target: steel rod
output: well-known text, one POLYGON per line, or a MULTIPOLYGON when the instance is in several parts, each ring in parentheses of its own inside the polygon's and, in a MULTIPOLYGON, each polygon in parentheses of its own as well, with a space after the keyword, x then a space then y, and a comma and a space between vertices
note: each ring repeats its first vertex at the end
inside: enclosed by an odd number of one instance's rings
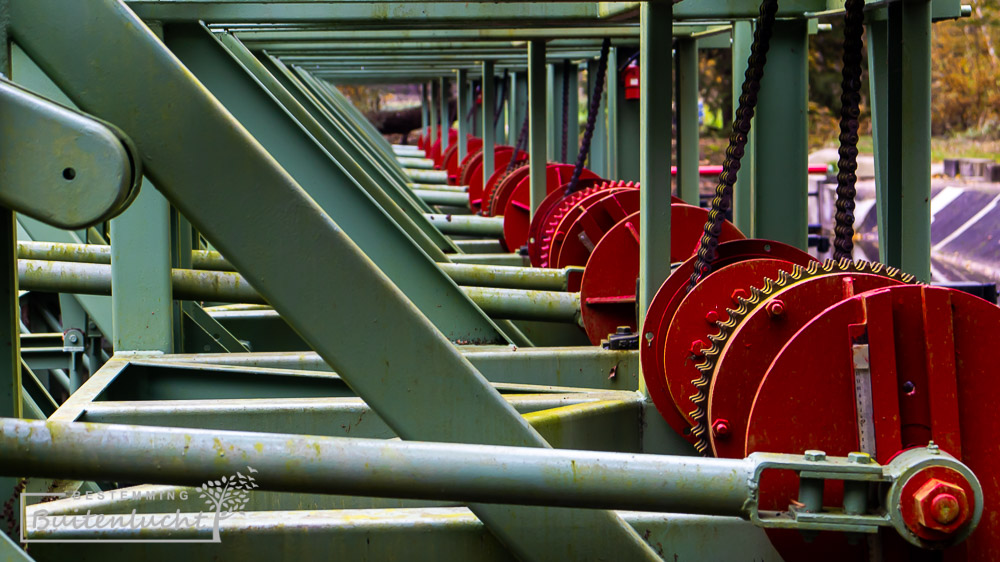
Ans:
MULTIPOLYGON (((580 309, 579 293, 573 293, 505 288, 460 287, 486 313, 498 318, 576 322, 580 309)), ((111 267, 103 264, 18 260, 19 282, 23 290, 47 292, 105 295, 112 295, 111 267)), ((173 297, 177 300, 209 301, 235 303, 266 304, 266 300, 239 273, 231 272, 179 269, 173 269, 171 274, 173 297)), ((512 284, 520 280, 546 285, 553 282, 555 269, 541 273, 518 273, 505 271, 496 276, 512 284)), ((458 265, 449 269, 466 277, 484 282, 489 279, 488 266, 458 265)))
POLYGON ((422 170, 418 169, 404 168, 404 172, 409 179, 414 182, 434 184, 447 184, 447 172, 439 170, 422 170))
MULTIPOLYGON (((459 285, 563 291, 567 290, 569 277, 574 273, 582 275, 582 268, 571 267, 562 269, 534 268, 455 263, 438 263, 444 272, 459 285)), ((20 260, 44 262, 63 262, 108 265, 111 261, 110 246, 94 244, 68 244, 48 242, 26 242, 18 242, 18 256, 20 260)), ((192 268, 196 270, 206 270, 218 272, 233 272, 235 268, 219 252, 194 250, 192 254, 192 268)))
POLYGON ((304 492, 510 504, 619 509, 723 515, 743 515, 743 507, 752 494, 749 484, 755 464, 752 460, 703 458, 537 448, 344 438, 70 422, 45 422, 4 418, 0 424, 0 474, 93 480, 118 480, 193 486, 253 467, 253 476, 262 491, 304 492))
POLYGON ((434 161, 430 159, 419 157, 397 156, 397 160, 402 167, 417 170, 434 170, 434 161))
POLYGON ((482 217, 470 215, 451 215, 429 214, 427 217, 433 225, 437 227, 442 233, 448 234, 494 236, 500 237, 503 233, 503 219, 496 217, 482 217))
POLYGON ((418 198, 431 205, 443 205, 457 207, 465 207, 468 205, 469 197, 466 192, 452 192, 441 190, 419 190, 416 189, 412 191, 418 198))

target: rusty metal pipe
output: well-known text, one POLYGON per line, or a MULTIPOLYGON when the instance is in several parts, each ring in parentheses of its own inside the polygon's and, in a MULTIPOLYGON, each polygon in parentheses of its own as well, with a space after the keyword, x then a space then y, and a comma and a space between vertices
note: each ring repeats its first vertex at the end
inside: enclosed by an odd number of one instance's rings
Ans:
POLYGON ((752 491, 749 484, 755 465, 753 460, 704 458, 538 448, 345 438, 68 422, 48 422, 3 418, 0 422, 0 475, 123 481, 194 486, 252 468, 259 490, 340 494, 470 502, 617 509, 741 516, 752 491))

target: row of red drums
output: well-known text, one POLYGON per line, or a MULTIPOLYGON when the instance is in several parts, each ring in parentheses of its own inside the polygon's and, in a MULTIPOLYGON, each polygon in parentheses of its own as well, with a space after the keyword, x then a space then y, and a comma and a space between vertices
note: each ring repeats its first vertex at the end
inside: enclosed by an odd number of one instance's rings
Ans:
MULTIPOLYGON (((604 180, 585 168, 574 192, 566 193, 574 168, 572 164, 548 163, 546 171, 546 196, 532 218, 530 210, 530 181, 526 153, 522 151, 515 155, 512 146, 496 146, 494 154, 495 173, 483 180, 481 139, 469 138, 469 154, 461 163, 457 158, 457 146, 454 142, 441 154, 439 166, 448 171, 450 183, 468 186, 470 210, 485 216, 502 216, 504 224, 502 242, 509 251, 525 250, 532 266, 549 268, 584 267, 584 274, 568 289, 580 292, 582 321, 589 339, 596 345, 623 325, 637 331, 636 281, 639 273, 640 207, 638 183, 604 180), (515 165, 508 171, 508 164, 513 157, 515 165)), ((695 254, 707 219, 707 210, 684 203, 673 197, 671 212, 671 243, 669 263, 681 263, 695 254)), ((724 242, 746 238, 735 226, 726 221, 720 240, 724 242)))

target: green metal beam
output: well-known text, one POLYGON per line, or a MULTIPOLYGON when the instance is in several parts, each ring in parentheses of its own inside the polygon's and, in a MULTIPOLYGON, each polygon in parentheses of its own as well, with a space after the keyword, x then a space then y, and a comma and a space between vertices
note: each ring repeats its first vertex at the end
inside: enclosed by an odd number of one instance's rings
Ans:
POLYGON ((451 26, 466 23, 490 21, 499 26, 515 27, 519 26, 585 23, 597 21, 597 4, 584 2, 541 3, 525 2, 477 3, 463 4, 459 10, 454 2, 400 2, 387 11, 387 5, 375 2, 276 0, 265 2, 257 0, 240 0, 221 3, 214 0, 133 0, 127 4, 142 19, 167 23, 191 23, 200 21, 234 23, 329 22, 333 19, 339 22, 358 24, 369 23, 386 24, 388 15, 393 23, 426 26, 434 22, 451 26), (280 4, 280 10, 274 8, 280 4))
POLYGON ((528 77, 529 145, 530 204, 532 216, 547 194, 546 180, 547 176, 546 171, 548 149, 546 140, 547 130, 546 110, 547 104, 545 53, 546 45, 544 41, 534 40, 528 43, 528 77))
MULTIPOLYGON (((82 108, 120 126, 136 143, 152 180, 168 198, 247 278, 345 380, 404 439, 546 447, 546 443, 502 398, 420 311, 302 189, 297 182, 140 21, 119 1, 93 0, 85 4, 51 0, 14 0, 10 8, 14 37, 82 108), (325 259, 304 261, 287 248, 307 240, 322 248, 325 259), (277 215, 284 220, 280 229, 261 229, 259 222, 277 215), (235 201, 241 201, 238 217, 224 212, 235 201)), ((529 560, 581 555, 623 559, 657 559, 653 550, 613 512, 510 507, 476 504, 470 506, 513 553, 529 560)))
POLYGON ((443 76, 439 79, 441 93, 440 102, 441 106, 440 113, 442 120, 441 152, 443 155, 449 146, 450 140, 451 120, 450 115, 449 102, 451 95, 451 86, 448 78, 443 76))
POLYGON ((116 352, 135 351, 158 351, 169 353, 173 351, 173 309, 170 254, 170 209, 166 199, 149 181, 145 181, 139 195, 126 211, 111 221, 111 282, 118 288, 112 293, 113 333, 113 344, 116 352))
MULTIPOLYGON (((175 25, 165 28, 166 40, 173 52, 224 104, 286 170, 307 187, 309 195, 365 253, 443 332, 456 339, 483 338, 489 341, 502 341, 503 336, 493 323, 435 267, 433 262, 386 212, 367 194, 330 153, 249 74, 227 52, 210 33, 198 26, 175 25)), ((309 116, 303 111, 299 117, 304 120, 309 116)), ((311 237, 302 237, 299 242, 309 241, 311 237)))
POLYGON ((640 182, 639 269, 639 292, 638 296, 639 326, 643 323, 647 309, 657 291, 670 274, 671 234, 671 104, 667 101, 672 99, 672 69, 671 4, 642 3, 640 10, 641 37, 640 42, 640 85, 642 96, 639 102, 640 182))
POLYGON ((676 107, 677 135, 677 164, 678 172, 676 178, 678 196, 686 202, 696 206, 700 205, 699 186, 699 164, 700 160, 698 110, 699 86, 698 39, 678 39, 676 45, 677 83, 676 107))
MULTIPOLYGON (((333 511, 260 511, 252 514, 253 526, 243 525, 241 516, 220 521, 225 551, 238 558, 279 560, 289 552, 321 552, 330 559, 351 560, 364 551, 370 560, 475 560, 479 562, 510 562, 510 555, 474 514, 464 507, 424 507, 405 509, 379 509, 377 504, 371 508, 333 511)), ((740 518, 640 512, 621 512, 622 517, 634 528, 645 535, 665 560, 741 560, 751 553, 765 560, 782 559, 763 530, 740 518)), ((175 562, 178 558, 197 561, 206 547, 198 544, 177 544, 165 549, 163 544, 140 543, 120 544, 94 544, 36 543, 31 550, 51 559, 70 557, 79 562, 105 562, 112 552, 117 556, 148 562, 175 562)), ((171 538, 205 538, 195 532, 177 531, 171 538)), ((179 501, 164 502, 158 513, 172 513, 179 501)), ((141 538, 140 531, 123 531, 117 538, 141 538)), ((156 510, 156 500, 143 499, 141 508, 156 510)), ((164 487, 142 487, 156 498, 164 487)), ((186 513, 196 514, 201 506, 193 505, 186 513)), ((69 500, 75 508, 81 500, 69 500)), ((45 505, 55 510, 56 501, 45 505)), ((190 489, 191 498, 198 498, 197 493, 190 489)), ((289 494, 270 494, 284 498, 289 494)), ((54 533, 58 537, 67 530, 54 533)))
POLYGON ((930 282, 931 249, 930 212, 931 188, 931 58, 932 54, 931 25, 931 0, 914 0, 902 4, 901 44, 906 47, 901 50, 900 110, 903 116, 899 132, 902 144, 901 148, 900 177, 901 191, 899 200, 889 200, 888 205, 899 205, 901 253, 899 267, 924 282, 930 282))
POLYGON ((468 71, 460 69, 456 71, 457 97, 456 104, 457 124, 458 162, 463 162, 467 154, 467 149, 468 123, 465 117, 468 111, 471 98, 469 90, 468 71))
POLYGON ((808 208, 808 24, 806 20, 780 20, 775 23, 767 59, 767 68, 761 82, 756 115, 753 127, 757 130, 757 138, 769 140, 757 146, 753 237, 776 240, 805 250, 807 246, 808 208))
POLYGON ((494 65, 492 61, 486 60, 481 63, 481 78, 482 122, 481 126, 482 134, 482 170, 482 176, 484 184, 493 173, 494 169, 496 136, 496 128, 494 124, 496 101, 496 90, 494 65))
MULTIPOLYGON (((758 118, 754 117, 751 123, 751 129, 747 136, 747 140, 737 181, 734 186, 733 203, 734 224, 745 234, 750 237, 756 237, 756 230, 754 221, 756 196, 756 143, 758 118)), ((753 23, 748 21, 733 22, 732 35, 732 81, 733 87, 732 100, 738 100, 742 94, 742 86, 747 68, 753 36, 753 23)), ((733 104, 733 119, 738 104, 733 104)))
POLYGON ((437 29, 370 29, 360 30, 348 28, 322 30, 312 26, 299 29, 278 28, 242 30, 237 26, 227 26, 244 41, 253 44, 255 48, 289 47, 306 49, 315 48, 329 48, 333 42, 346 42, 382 40, 404 42, 431 41, 445 43, 456 41, 495 41, 499 40, 520 41, 539 39, 558 41, 562 39, 582 39, 587 38, 638 39, 638 25, 627 23, 609 25, 605 22, 598 26, 537 28, 525 27, 497 28, 478 28, 472 27, 452 28, 445 31, 437 29))

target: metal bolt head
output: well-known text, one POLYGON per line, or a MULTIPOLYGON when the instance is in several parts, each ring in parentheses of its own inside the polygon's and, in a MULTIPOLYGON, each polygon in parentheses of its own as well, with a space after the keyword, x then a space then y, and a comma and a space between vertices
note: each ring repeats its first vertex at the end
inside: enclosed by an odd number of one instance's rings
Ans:
POLYGON ((734 304, 739 305, 741 300, 749 299, 750 294, 744 289, 739 288, 733 291, 731 295, 731 299, 734 304))
POLYGON ((826 461, 826 453, 822 451, 816 450, 807 450, 804 454, 805 460, 815 462, 826 461))
POLYGON ((955 531, 971 517, 967 495, 962 487, 952 483, 935 478, 931 478, 915 492, 912 499, 917 517, 917 522, 926 529, 946 533, 951 533, 955 531))
POLYGON ((768 315, 773 319, 775 319, 783 316, 785 312, 785 304, 782 300, 778 299, 774 299, 765 304, 765 309, 768 315))
POLYGON ((699 339, 693 341, 690 348, 690 354, 697 358, 704 357, 704 350, 708 348, 709 344, 703 340, 699 339))
POLYGON ((616 329, 616 334, 619 335, 628 335, 632 333, 631 327, 629 326, 618 326, 616 329))
POLYGON ((78 335, 76 334, 70 334, 68 337, 68 341, 73 344, 78 343, 79 339, 78 335))
POLYGON ((930 454, 940 454, 940 449, 938 445, 933 441, 930 441, 927 446, 927 452, 930 454))
POLYGON ((852 452, 848 454, 848 460, 850 463, 861 464, 871 464, 873 461, 872 457, 868 453, 858 452, 852 452))
POLYGON ((719 313, 714 310, 710 310, 712 311, 707 312, 705 318, 706 322, 711 325, 715 325, 719 321, 720 317, 719 313))
POLYGON ((728 420, 720 418, 715 420, 712 425, 712 429, 713 433, 716 437, 723 438, 729 436, 731 432, 731 428, 729 424, 728 420))

